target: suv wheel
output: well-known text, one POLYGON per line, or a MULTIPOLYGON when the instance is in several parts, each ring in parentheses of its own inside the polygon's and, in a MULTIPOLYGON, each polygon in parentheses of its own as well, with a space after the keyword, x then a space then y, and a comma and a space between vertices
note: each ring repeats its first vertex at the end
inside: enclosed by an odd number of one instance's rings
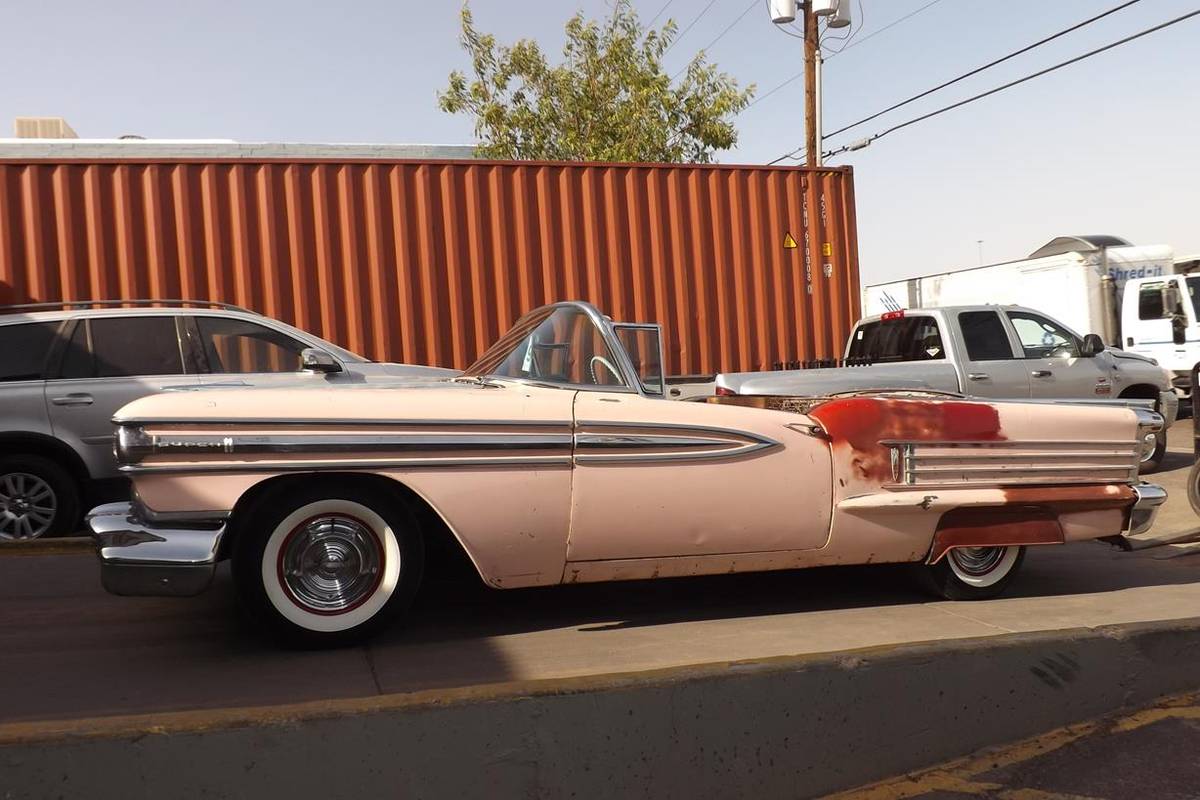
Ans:
POLYGON ((52 460, 35 455, 0 456, 0 540, 29 540, 48 535, 58 535, 73 532, 78 521, 80 505, 80 492, 75 480, 64 468, 52 460))

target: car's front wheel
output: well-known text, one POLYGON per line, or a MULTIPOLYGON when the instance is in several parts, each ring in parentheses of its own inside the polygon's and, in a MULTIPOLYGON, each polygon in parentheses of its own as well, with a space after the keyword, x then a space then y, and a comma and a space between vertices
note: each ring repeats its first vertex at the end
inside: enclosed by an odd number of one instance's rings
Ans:
POLYGON ((1023 562, 1025 548, 1021 546, 999 547, 960 547, 951 549, 935 564, 922 566, 923 576, 928 589, 946 599, 955 600, 973 600, 990 598, 1001 594, 1014 578, 1023 562))
POLYGON ((420 582, 424 558, 423 543, 416 519, 402 502, 368 486, 327 483, 310 485, 265 498, 236 529, 233 552, 233 571, 240 602, 252 618, 285 644, 304 647, 340 646, 362 641, 406 611, 420 582))

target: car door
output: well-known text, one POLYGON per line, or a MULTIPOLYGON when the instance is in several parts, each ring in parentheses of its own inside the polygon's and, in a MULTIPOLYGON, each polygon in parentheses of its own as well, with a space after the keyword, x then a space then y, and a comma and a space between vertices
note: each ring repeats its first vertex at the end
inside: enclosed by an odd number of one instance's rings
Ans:
POLYGON ((1028 369, 1032 398, 1107 397, 1112 396, 1113 388, 1108 359, 1101 356, 1085 357, 1081 355, 1082 342, 1076 335, 1057 322, 1035 312, 1020 310, 1006 310, 1006 314, 1016 334, 1022 350, 1022 362, 1028 369))
POLYGON ((112 416, 121 407, 141 397, 167 389, 193 387, 197 384, 196 375, 187 374, 181 343, 182 326, 179 315, 147 314, 83 317, 75 321, 56 377, 47 384, 46 399, 54 435, 68 443, 83 456, 93 478, 115 477, 119 474, 112 453, 112 416))
POLYGON ((575 399, 575 456, 568 562, 750 553, 815 549, 827 544, 830 527, 832 473, 827 443, 804 432, 798 415, 744 406, 670 401, 627 392, 579 391, 575 399))
POLYGON ((1014 354, 1013 342, 997 310, 986 309, 958 312, 957 320, 961 343, 960 349, 960 365, 965 380, 964 391, 971 396, 1002 398, 1026 398, 1030 396, 1030 378, 1028 366, 1014 354))
POLYGON ((268 386, 286 383, 324 383, 327 379, 326 374, 301 371, 301 352, 310 345, 271 327, 236 317, 195 314, 189 320, 189 336, 199 367, 201 385, 247 385, 268 386))

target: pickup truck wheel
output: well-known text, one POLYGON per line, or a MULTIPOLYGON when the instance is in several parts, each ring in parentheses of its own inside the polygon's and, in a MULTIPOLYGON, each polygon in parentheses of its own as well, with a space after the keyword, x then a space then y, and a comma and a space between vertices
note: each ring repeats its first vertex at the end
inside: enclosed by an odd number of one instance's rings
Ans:
POLYGON ((1025 548, 1021 546, 1001 547, 970 547, 954 548, 935 564, 923 566, 923 574, 928 589, 947 600, 974 600, 994 597, 1002 593, 1015 576, 1023 562, 1025 548))
POLYGON ((80 505, 80 489, 69 472, 57 463, 44 457, 31 455, 0 456, 0 540, 26 540, 47 536, 73 533, 79 521, 80 505))
POLYGON ((1148 434, 1146 438, 1142 443, 1142 453, 1139 468, 1139 474, 1149 474, 1158 470, 1167 451, 1167 436, 1165 431, 1161 431, 1155 434, 1148 434))
POLYGON ((331 647, 361 642, 401 615, 409 606, 419 584, 424 562, 423 541, 415 518, 400 501, 358 485, 330 486, 324 483, 264 499, 236 532, 233 549, 233 571, 240 602, 254 621, 266 627, 283 644, 300 647, 331 647))

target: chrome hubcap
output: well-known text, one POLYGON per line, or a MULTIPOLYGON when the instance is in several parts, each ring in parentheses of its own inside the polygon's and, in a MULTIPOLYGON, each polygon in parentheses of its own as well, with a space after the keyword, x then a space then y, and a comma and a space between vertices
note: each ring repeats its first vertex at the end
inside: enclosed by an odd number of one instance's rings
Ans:
POLYGON ((37 538, 48 531, 55 518, 57 507, 57 498, 49 484, 37 476, 27 473, 14 472, 0 475, 0 539, 7 540, 37 538))
POLYGON ((350 610, 369 598, 378 586, 382 570, 383 553, 379 538, 362 522, 352 517, 341 515, 329 515, 309 520, 291 533, 280 552, 279 566, 281 578, 293 600, 304 609, 317 613, 334 614, 350 610))
POLYGON ((1006 548, 990 547, 965 547, 952 549, 947 556, 954 560, 956 566, 965 573, 977 576, 986 574, 994 570, 1003 558, 1006 548))

